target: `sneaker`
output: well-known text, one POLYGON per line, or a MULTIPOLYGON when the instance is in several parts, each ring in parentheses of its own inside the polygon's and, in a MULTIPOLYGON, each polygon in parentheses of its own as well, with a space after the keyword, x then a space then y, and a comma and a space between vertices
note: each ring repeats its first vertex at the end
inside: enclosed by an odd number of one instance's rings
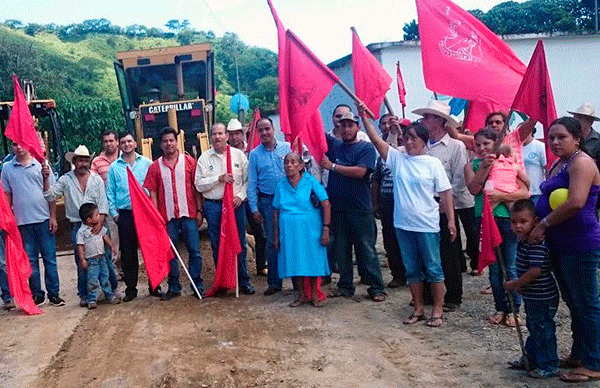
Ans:
POLYGON ((272 287, 269 286, 265 291, 264 294, 266 296, 272 295, 276 293, 281 291, 281 289, 279 289, 272 287))
POLYGON ((399 279, 395 278, 386 286, 389 288, 397 288, 406 284, 407 283, 405 279, 399 279))
POLYGON ((96 302, 89 302, 87 305, 87 307, 89 310, 96 309, 97 306, 96 302))
POLYGON ((136 298, 138 296, 134 294, 127 294, 127 292, 124 298, 123 297, 123 302, 129 302, 136 298))
POLYGON ((42 296, 34 296, 33 299, 36 306, 40 306, 44 304, 45 304, 45 298, 42 296))
POLYGON ((163 294, 161 291, 161 289, 160 285, 153 290, 149 287, 148 289, 149 293, 150 296, 159 297, 157 298, 162 298, 163 294))
POLYGON ((181 296, 181 294, 180 292, 176 292, 168 291, 160 296, 160 299, 163 301, 167 301, 177 297, 181 296))
POLYGON ((112 295, 114 296, 109 300, 108 299, 108 304, 114 305, 122 303, 121 302, 121 298, 116 295, 112 295))
POLYGON ((51 305, 52 305, 56 307, 63 306, 65 305, 65 301, 61 298, 58 296, 49 296, 48 299, 51 305))
POLYGON ((255 294, 255 290, 252 285, 248 284, 249 285, 243 286, 239 289, 241 293, 247 295, 253 295, 255 294))
POLYGON ((87 302, 85 298, 80 298, 79 306, 83 308, 87 307, 87 302))
POLYGON ((16 309, 16 306, 13 300, 9 300, 5 302, 4 301, 3 309, 7 311, 11 311, 16 309))

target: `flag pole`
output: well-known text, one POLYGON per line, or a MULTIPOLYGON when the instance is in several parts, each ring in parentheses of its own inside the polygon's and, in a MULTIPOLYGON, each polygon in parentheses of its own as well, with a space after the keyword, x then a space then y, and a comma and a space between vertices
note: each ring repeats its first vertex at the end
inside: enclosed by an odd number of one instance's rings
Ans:
POLYGON ((402 114, 403 118, 406 118, 405 113, 405 108, 406 107, 402 106, 402 114))
POLYGON ((391 105, 388 100, 387 97, 384 97, 384 103, 387 109, 389 114, 393 116, 395 116, 394 112, 391 106, 391 105))
MULTIPOLYGON (((515 319, 516 325, 516 330, 526 370, 530 370, 530 368, 527 353, 524 344, 523 336, 520 325, 518 321, 518 314, 517 314, 513 298, 510 291, 505 291, 506 296, 508 300, 511 311, 515 319)), ((502 283, 508 280, 508 276, 506 267, 504 263, 500 247, 496 247, 495 252, 501 269, 502 279, 502 283)))
POLYGON ((239 282, 238 271, 239 259, 239 255, 240 254, 236 255, 236 269, 235 273, 236 279, 236 287, 235 292, 236 298, 239 298, 239 282))
MULTIPOLYGON (((340 79, 337 83, 342 89, 345 92, 358 104, 359 103, 363 103, 340 79)), ((374 120, 374 114, 370 111, 368 107, 365 106, 365 110, 367 114, 369 114, 374 120)))
POLYGON ((169 239, 171 246, 186 274, 189 279, 192 286, 197 295, 200 300, 203 299, 201 294, 199 292, 188 270, 187 269, 172 240, 169 237, 169 239))

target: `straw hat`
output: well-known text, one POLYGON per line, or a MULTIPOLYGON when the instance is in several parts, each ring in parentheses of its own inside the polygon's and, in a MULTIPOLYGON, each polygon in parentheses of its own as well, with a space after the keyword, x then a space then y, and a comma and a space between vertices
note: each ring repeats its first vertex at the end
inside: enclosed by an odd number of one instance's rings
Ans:
POLYGON ((579 107, 576 111, 566 111, 569 113, 573 115, 578 115, 590 117, 593 121, 600 121, 600 117, 594 116, 595 112, 594 108, 591 104, 587 103, 584 103, 583 105, 579 107))
POLYGON ((451 107, 447 103, 437 100, 429 100, 426 107, 413 110, 412 113, 423 116, 425 114, 431 114, 445 119, 447 125, 452 126, 456 126, 457 124, 456 120, 450 115, 451 107))
POLYGON ((65 156, 66 160, 70 163, 72 163, 74 157, 86 157, 91 159, 93 155, 90 154, 88 148, 84 145, 79 145, 75 150, 74 152, 68 152, 65 156))
POLYGON ((242 126, 241 122, 237 119, 236 118, 232 118, 229 122, 226 129, 230 132, 232 131, 243 130, 245 133, 246 129, 246 128, 242 126))

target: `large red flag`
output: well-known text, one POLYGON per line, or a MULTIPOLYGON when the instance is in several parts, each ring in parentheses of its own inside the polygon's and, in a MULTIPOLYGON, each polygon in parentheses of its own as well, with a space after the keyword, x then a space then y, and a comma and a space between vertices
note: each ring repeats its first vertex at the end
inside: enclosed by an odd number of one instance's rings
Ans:
POLYGON ((464 128, 469 129, 471 133, 475 133, 486 126, 486 116, 492 112, 500 111, 504 111, 504 112, 508 110, 496 104, 488 102, 476 101, 468 101, 468 106, 466 112, 466 116, 464 120, 464 128))
POLYGON ((284 26, 279 18, 271 0, 267 0, 270 9, 276 25, 278 37, 278 54, 279 102, 280 124, 280 128, 282 132, 288 140, 291 135, 291 126, 289 120, 288 82, 287 74, 286 47, 287 40, 284 26))
POLYGON ((397 82, 399 98, 401 104, 403 108, 405 108, 407 104, 406 103, 406 91, 401 71, 399 62, 396 62, 397 72, 397 82))
POLYGON ((5 131, 4 135, 20 146, 28 151, 38 162, 43 163, 45 158, 38 135, 34 125, 33 119, 29 107, 17 78, 13 73, 14 102, 8 124, 5 131))
POLYGON ((255 107, 252 118, 249 128, 249 135, 246 150, 246 152, 250 152, 260 144, 260 137, 256 130, 257 123, 261 118, 259 107, 255 107))
POLYGON ((43 313, 34 303, 28 281, 31 275, 32 271, 31 265, 28 256, 24 250, 20 233, 5 194, 3 190, 0 190, 0 227, 5 233, 5 250, 6 268, 9 286, 11 294, 17 305, 23 309, 29 315, 39 314, 43 313))
POLYGON ((390 89, 392 79, 382 66, 373 55, 361 42, 356 32, 353 27, 352 32, 352 63, 354 82, 354 87, 357 97, 364 102, 374 115, 374 120, 380 117, 381 106, 388 90, 390 89))
MULTIPOLYGON (((238 231, 233 204, 233 183, 226 183, 222 200, 221 223, 217 266, 213 285, 207 293, 209 297, 214 295, 220 290, 236 289, 237 284, 237 272, 238 254, 242 251, 238 231)), ((230 147, 227 145, 227 173, 232 175, 232 164, 231 160, 230 147)))
MULTIPOLYGON (((542 39, 538 41, 516 96, 512 105, 512 109, 525 113, 532 119, 540 122, 543 126, 544 134, 544 138, 548 140, 548 133, 550 125, 557 117, 552 88, 546 61, 544 46, 542 39)), ((556 157, 550 150, 547 141, 545 142, 548 165, 549 169, 556 157)))
MULTIPOLYGON (((318 108, 335 84, 341 80, 305 46, 289 29, 286 35, 288 40, 286 47, 288 88, 289 114, 289 121, 291 125, 291 139, 293 140, 303 132, 307 132, 300 137, 311 151, 319 149, 327 150, 327 144, 318 108), (313 117, 319 114, 319 118, 313 117)), ((322 155, 312 154, 319 162, 322 155)))
MULTIPOLYGON (((317 110, 311 117, 306 129, 300 133, 299 137, 306 146, 311 154, 317 162, 320 162, 328 149, 325 135, 325 131, 320 112, 317 110)), ((301 156, 303 152, 299 152, 301 156)))
POLYGON ((520 84, 526 68, 509 46, 472 15, 465 11, 449 0, 416 0, 424 77, 427 88, 437 93, 470 100, 487 101, 502 106, 510 106, 520 84))
POLYGON ((170 269, 169 265, 170 260, 174 258, 174 254, 166 228, 166 222, 143 189, 128 166, 127 168, 128 182, 135 227, 151 287, 155 289, 168 274, 170 269))
POLYGON ((482 271, 488 266, 494 263, 497 259, 495 253, 495 249, 502 243, 502 239, 500 233, 493 215, 489 200, 486 194, 484 193, 483 211, 482 213, 480 237, 480 249, 478 263, 478 271, 482 271))

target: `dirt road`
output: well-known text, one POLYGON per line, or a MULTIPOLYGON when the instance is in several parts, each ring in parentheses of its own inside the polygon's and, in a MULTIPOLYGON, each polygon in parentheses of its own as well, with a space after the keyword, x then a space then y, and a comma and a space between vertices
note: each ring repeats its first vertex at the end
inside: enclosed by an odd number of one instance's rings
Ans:
MULTIPOLYGON (((493 310, 491 296, 478 293, 487 282, 485 278, 465 276, 465 295, 463 304, 459 311, 447 314, 443 327, 432 329, 420 324, 405 326, 400 321, 410 313, 408 289, 404 288, 390 290, 387 301, 377 304, 365 298, 366 286, 359 285, 354 299, 330 299, 324 307, 318 309, 307 305, 292 309, 286 305, 295 298, 291 290, 265 298, 262 293, 266 287, 264 278, 253 278, 258 293, 253 296, 211 298, 201 301, 196 300, 187 289, 182 297, 166 302, 147 296, 144 287, 140 287, 140 297, 132 302, 115 306, 100 304, 97 310, 89 312, 76 306, 72 258, 62 258, 59 270, 69 296, 67 306, 59 308, 45 306, 46 316, 29 317, 13 312, 0 314, 0 387, 94 387, 109 388, 132 387, 482 387, 567 387, 555 379, 541 382, 524 377, 523 373, 506 369, 506 362, 519 352, 514 330, 487 324, 484 317, 493 310)), ((567 352, 569 332, 564 307, 560 310, 558 330, 561 354, 567 352)), ((211 268, 205 266, 205 279, 212 279, 211 268)), ((382 268, 385 280, 389 282, 389 269, 382 268)))

